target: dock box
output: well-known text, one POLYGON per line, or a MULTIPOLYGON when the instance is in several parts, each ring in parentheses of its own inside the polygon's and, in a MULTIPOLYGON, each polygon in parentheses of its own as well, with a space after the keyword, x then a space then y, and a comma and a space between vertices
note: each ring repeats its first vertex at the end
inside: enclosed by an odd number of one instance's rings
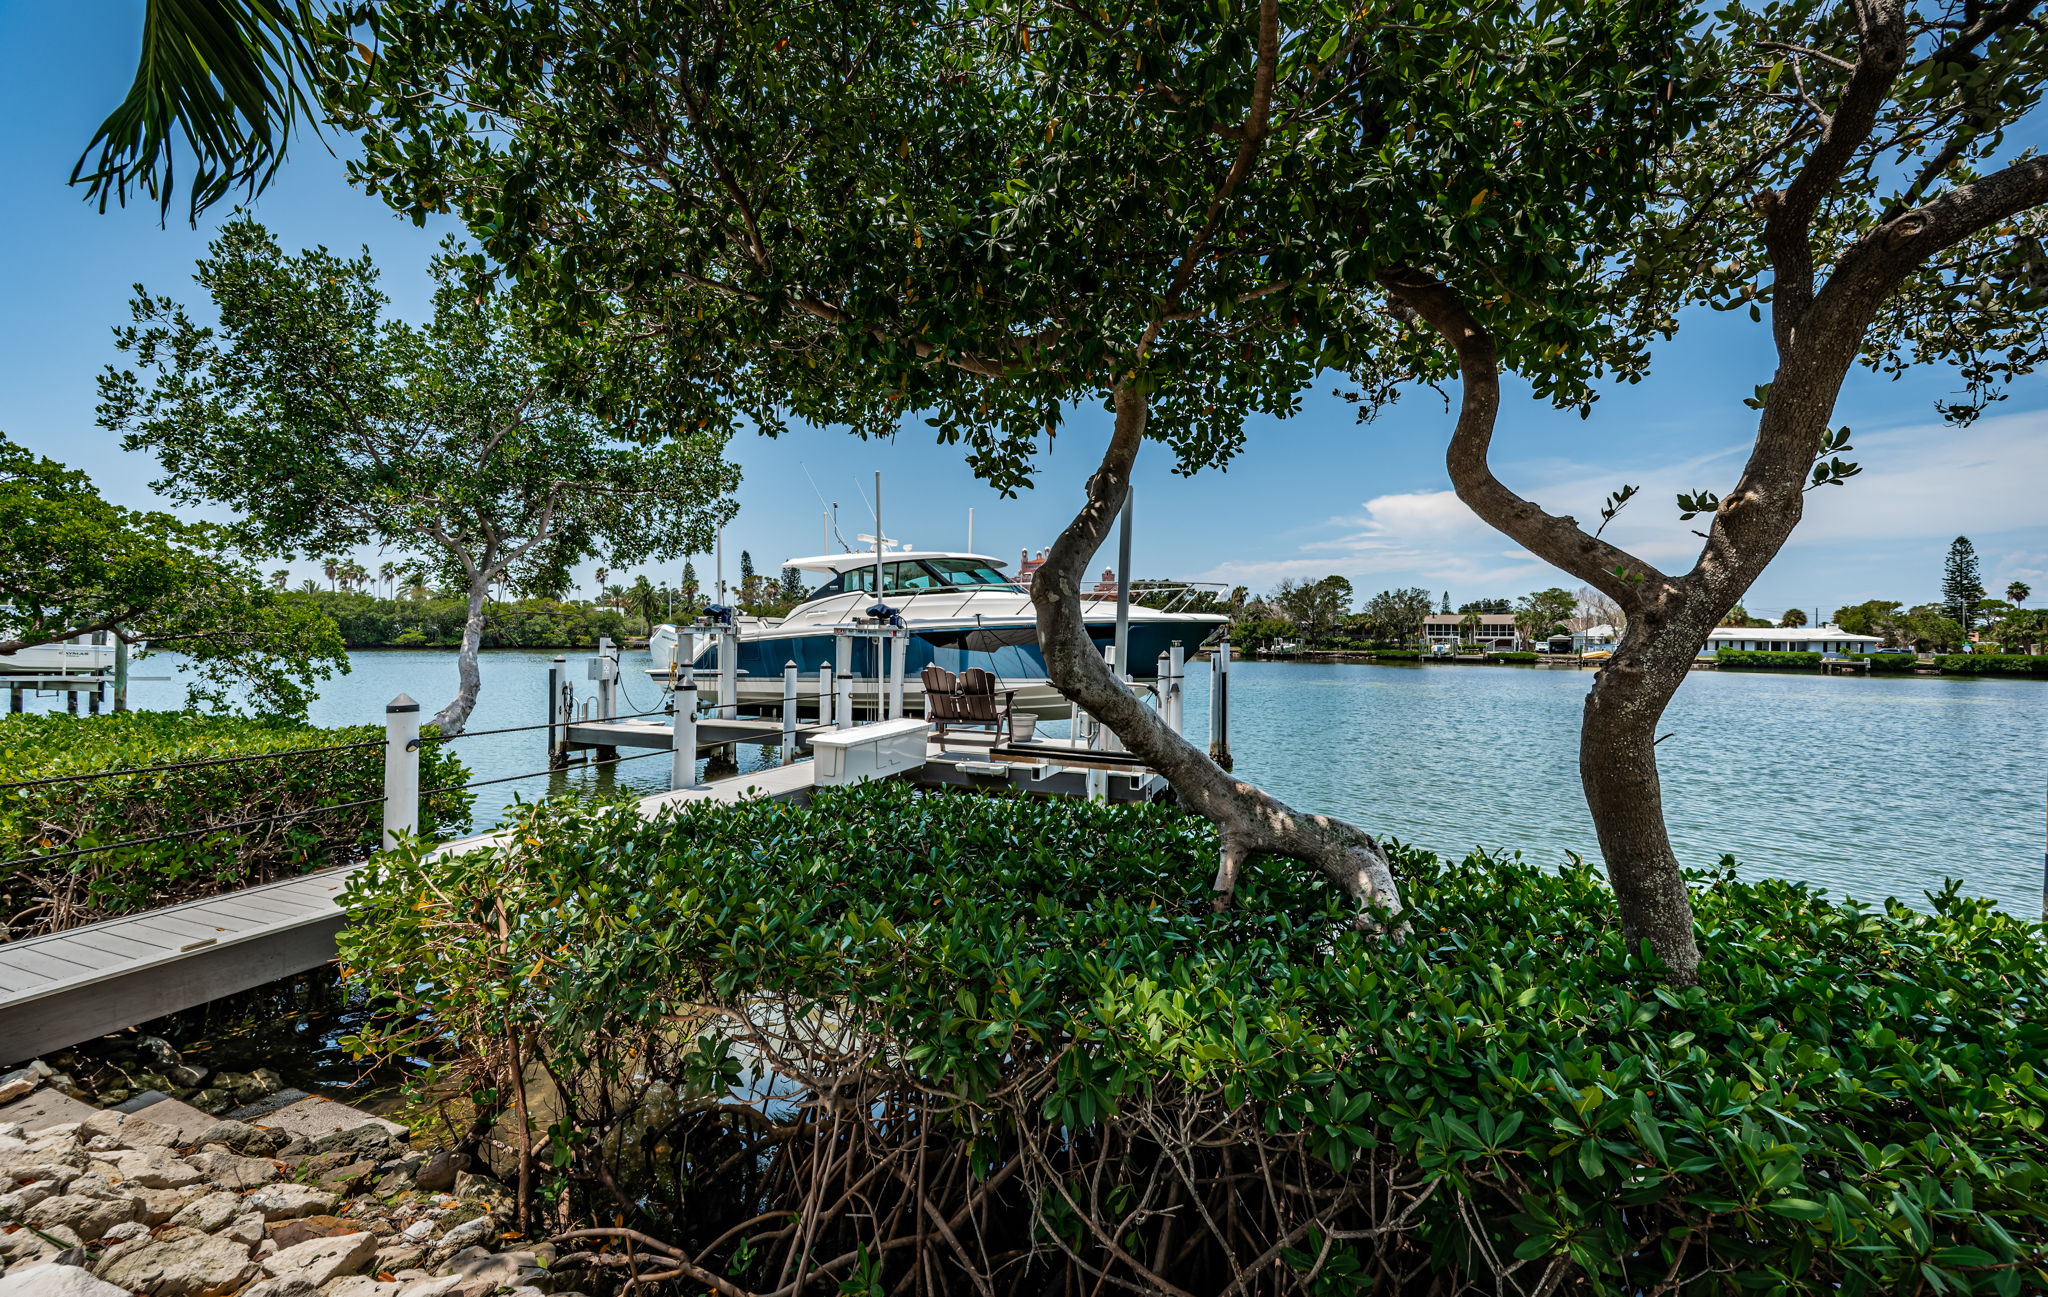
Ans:
POLYGON ((929 724, 924 719, 902 719, 814 734, 810 741, 815 763, 814 779, 817 786, 842 786, 917 769, 925 765, 929 724))

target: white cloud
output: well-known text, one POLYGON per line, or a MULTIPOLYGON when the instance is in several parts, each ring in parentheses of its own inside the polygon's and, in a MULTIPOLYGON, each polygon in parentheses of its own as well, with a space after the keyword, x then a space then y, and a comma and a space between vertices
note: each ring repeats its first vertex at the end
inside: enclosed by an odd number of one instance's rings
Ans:
MULTIPOLYGON (((2048 413, 1992 416, 1967 429, 1932 423, 1855 435, 1850 458, 1864 466, 1860 476, 1809 493, 1805 516, 1787 550, 1908 538, 1944 541, 1960 532, 1979 537, 2048 526, 2048 413)), ((1450 490, 1426 487, 1377 495, 1362 502, 1360 512, 1327 520, 1318 535, 1278 552, 1252 553, 1213 568, 1204 578, 1266 589, 1283 577, 1312 578, 1337 572, 1360 584, 1423 585, 1472 593, 1507 593, 1545 583, 1577 583, 1519 548, 1475 516, 1450 490)), ((1608 468, 1549 459, 1499 465, 1500 476, 1512 488, 1550 510, 1594 526, 1606 495, 1628 482, 1640 492, 1607 528, 1606 537, 1648 561, 1684 571, 1699 554, 1698 521, 1680 521, 1675 504, 1677 493, 1701 488, 1725 493, 1738 477, 1751 443, 1743 436, 1703 453, 1672 461, 1618 461, 1608 468)), ((2039 573, 2038 539, 1998 567, 2027 580, 2039 573)))

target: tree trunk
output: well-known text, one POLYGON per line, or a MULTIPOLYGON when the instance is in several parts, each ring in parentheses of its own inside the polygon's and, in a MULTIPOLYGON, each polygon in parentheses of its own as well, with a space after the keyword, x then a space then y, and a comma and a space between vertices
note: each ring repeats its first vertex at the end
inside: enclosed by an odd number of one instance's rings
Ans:
POLYGON ((1677 985, 1696 985, 1700 960, 1689 893, 1666 830, 1656 752, 1658 722, 1688 671, 1698 644, 1687 629, 1656 625, 1653 615, 1630 618, 1612 656, 1599 672, 1584 704, 1579 763, 1583 790, 1621 916, 1624 937, 1634 947, 1647 940, 1677 985))
POLYGON ((484 612, 489 582, 481 573, 471 581, 468 591, 468 610, 458 656, 458 689, 454 698, 433 719, 432 723, 445 734, 461 733, 477 699, 480 683, 478 656, 485 619, 484 612))
POLYGON ((1079 582, 1118 515, 1129 488, 1131 468, 1144 435, 1148 406, 1144 393, 1126 388, 1114 392, 1115 422, 1112 438, 1097 472, 1088 480, 1086 504, 1056 540, 1030 583, 1039 639, 1050 682, 1069 700, 1109 727, 1129 750, 1163 774, 1184 804, 1217 824, 1221 839, 1221 862, 1215 885, 1217 910, 1228 908, 1242 861, 1252 852, 1268 852, 1309 864, 1356 903, 1399 911, 1400 899, 1388 858, 1374 838, 1340 819, 1299 813, 1249 782, 1237 779, 1173 731, 1111 672, 1087 632, 1079 582))

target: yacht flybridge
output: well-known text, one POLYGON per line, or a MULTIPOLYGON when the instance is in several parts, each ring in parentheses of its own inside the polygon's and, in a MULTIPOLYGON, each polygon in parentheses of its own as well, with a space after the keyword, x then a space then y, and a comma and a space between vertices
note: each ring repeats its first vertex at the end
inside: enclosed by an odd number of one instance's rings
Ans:
MULTIPOLYGON (((996 674, 1005 690, 1016 690, 1015 707, 1043 715, 1066 715, 1067 703, 1049 686, 1036 632, 1036 611, 1026 586, 1003 573, 1004 561, 972 552, 898 550, 881 552, 848 552, 791 559, 783 565, 828 578, 805 601, 780 620, 736 618, 739 703, 780 702, 786 663, 797 665, 803 698, 814 698, 819 669, 838 666, 836 634, 858 625, 875 626, 870 610, 885 605, 908 633, 905 690, 916 696, 918 673, 932 663, 955 673, 977 666, 996 674)), ((1132 603, 1128 612, 1129 676, 1148 680, 1156 674, 1158 656, 1178 640, 1190 654, 1228 617, 1132 603)), ((720 635, 686 627, 659 626, 650 639, 651 674, 665 678, 686 664, 704 672, 716 668, 720 635)), ((1093 603, 1085 622, 1092 639, 1104 649, 1115 642, 1116 586, 1107 580, 1083 595, 1093 603)), ((870 636, 853 638, 853 674, 871 681, 876 677, 879 642, 870 636)), ((1178 586, 1167 592, 1170 604, 1186 603, 1194 588, 1178 586)), ((1160 589, 1149 584, 1144 592, 1150 598, 1160 589)))

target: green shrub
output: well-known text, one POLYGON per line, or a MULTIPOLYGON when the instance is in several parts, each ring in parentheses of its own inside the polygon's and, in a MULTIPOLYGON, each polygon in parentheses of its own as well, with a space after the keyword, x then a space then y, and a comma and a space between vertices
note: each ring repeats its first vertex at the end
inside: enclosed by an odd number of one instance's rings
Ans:
POLYGON ((1900 671, 1911 671, 1918 665, 1918 655, 1911 652, 1879 652, 1868 654, 1846 654, 1850 659, 1868 661, 1873 672, 1900 671))
MULTIPOLYGON (((1455 865, 1401 850, 1407 940, 1358 931, 1342 898, 1298 865, 1254 858, 1233 912, 1208 913, 1216 840, 1208 823, 1169 809, 1006 795, 929 794, 877 783, 795 804, 697 804, 654 824, 623 810, 541 804, 501 846, 429 863, 415 851, 380 855, 351 884, 344 968, 389 1007, 357 1045, 412 1054, 457 1043, 440 1077, 465 1076, 488 1116, 520 1074, 552 1077, 534 1209, 649 1230, 746 1290, 769 1287, 800 1258, 847 1292, 907 1288, 918 1265, 936 1291, 1051 1291, 1073 1267, 1140 1290, 1219 1291, 1237 1274, 1246 1292, 2021 1293, 2048 1283, 2048 1031, 2038 1006, 2048 967, 2039 929, 1946 889, 1931 910, 1838 903, 1795 883, 1696 877, 1705 986, 1676 992, 1622 939, 1597 872, 1477 856, 1455 865)), ((507 1119, 493 1136, 514 1148, 535 1141, 507 1119)))
POLYGON ((1374 657, 1381 660, 1412 661, 1420 659, 1424 654, 1419 650, 1403 648, 1379 648, 1372 650, 1374 657))
POLYGON ((1939 655, 1935 661, 1942 672, 1957 674, 2025 676, 2048 679, 2048 655, 1971 653, 1939 655))
POLYGON ((1489 653, 1489 660, 1506 662, 1525 663, 1535 662, 1542 656, 1533 651, 1517 650, 1515 651, 1500 651, 1489 653))
POLYGON ((1746 669, 1795 669, 1817 667, 1824 656, 1817 652, 1762 651, 1724 649, 1715 651, 1716 663, 1723 668, 1746 669))
MULTIPOLYGON (((0 782, 20 781, 374 740, 374 747, 0 790, 0 860, 10 861, 383 796, 383 729, 374 725, 327 729, 187 713, 132 712, 94 717, 22 714, 0 718, 0 782)), ((228 890, 358 858, 381 837, 382 806, 369 806, 60 860, 0 866, 0 917, 17 938, 228 890)), ((426 799, 421 828, 432 835, 465 826, 473 794, 455 791, 426 799)), ((421 787, 467 783, 467 769, 448 749, 430 744, 421 749, 421 787)))

